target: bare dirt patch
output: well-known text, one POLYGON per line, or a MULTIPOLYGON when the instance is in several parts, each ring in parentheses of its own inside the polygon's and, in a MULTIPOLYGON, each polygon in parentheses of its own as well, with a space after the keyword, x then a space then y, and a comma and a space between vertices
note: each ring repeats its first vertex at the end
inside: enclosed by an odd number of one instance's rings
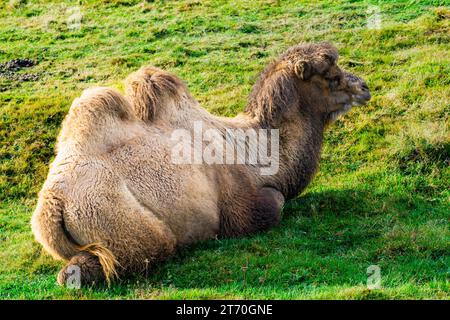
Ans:
POLYGON ((7 79, 19 82, 30 81, 34 81, 38 80, 39 76, 38 74, 26 73, 18 73, 23 69, 32 67, 36 65, 36 61, 29 59, 13 59, 6 62, 0 64, 0 77, 7 78, 7 79))

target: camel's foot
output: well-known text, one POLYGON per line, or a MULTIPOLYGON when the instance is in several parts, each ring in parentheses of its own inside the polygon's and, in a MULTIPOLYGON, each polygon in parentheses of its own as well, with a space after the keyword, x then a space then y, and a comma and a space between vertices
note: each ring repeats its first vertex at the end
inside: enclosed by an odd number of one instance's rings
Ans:
POLYGON ((59 284, 72 288, 79 288, 85 286, 95 285, 104 282, 106 279, 102 266, 99 261, 99 258, 87 252, 81 252, 70 259, 66 266, 62 269, 58 275, 57 280, 59 284))

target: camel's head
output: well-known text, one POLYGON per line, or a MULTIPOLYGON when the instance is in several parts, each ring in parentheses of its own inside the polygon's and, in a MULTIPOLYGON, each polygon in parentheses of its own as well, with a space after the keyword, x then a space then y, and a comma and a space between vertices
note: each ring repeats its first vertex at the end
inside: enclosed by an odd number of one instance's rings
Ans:
POLYGON ((303 44, 295 46, 287 51, 282 59, 290 66, 294 74, 299 80, 302 99, 307 100, 314 109, 313 112, 318 112, 322 116, 326 123, 332 122, 340 115, 344 114, 350 110, 352 106, 356 106, 363 105, 369 101, 371 97, 370 92, 364 80, 350 73, 343 70, 337 65, 338 53, 335 47, 327 43, 321 43, 317 44, 303 44))

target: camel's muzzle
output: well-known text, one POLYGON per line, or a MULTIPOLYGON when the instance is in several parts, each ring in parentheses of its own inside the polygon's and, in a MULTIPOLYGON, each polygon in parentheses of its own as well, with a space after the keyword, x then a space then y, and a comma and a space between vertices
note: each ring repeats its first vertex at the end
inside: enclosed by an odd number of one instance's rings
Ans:
POLYGON ((358 106, 365 105, 371 98, 371 94, 368 87, 365 82, 361 79, 359 79, 358 83, 354 84, 354 91, 355 91, 352 96, 352 105, 354 106, 358 106))

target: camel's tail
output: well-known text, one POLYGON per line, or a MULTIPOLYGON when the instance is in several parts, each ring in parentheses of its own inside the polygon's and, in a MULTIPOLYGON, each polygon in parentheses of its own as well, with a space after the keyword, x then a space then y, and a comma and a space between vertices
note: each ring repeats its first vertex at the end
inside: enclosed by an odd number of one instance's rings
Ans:
MULTIPOLYGON (((83 246, 79 246, 71 237, 65 228, 63 217, 64 206, 63 201, 53 195, 43 194, 40 198, 36 209, 31 219, 32 230, 37 240, 55 259, 70 260, 69 264, 65 269, 70 265, 74 265, 80 262, 81 273, 81 277, 91 278, 94 272, 97 280, 100 276, 109 283, 112 278, 117 277, 116 267, 118 263, 112 252, 100 243, 94 243, 83 246), (91 270, 95 268, 100 270, 91 270)), ((61 277, 57 280, 62 284, 61 277)))

